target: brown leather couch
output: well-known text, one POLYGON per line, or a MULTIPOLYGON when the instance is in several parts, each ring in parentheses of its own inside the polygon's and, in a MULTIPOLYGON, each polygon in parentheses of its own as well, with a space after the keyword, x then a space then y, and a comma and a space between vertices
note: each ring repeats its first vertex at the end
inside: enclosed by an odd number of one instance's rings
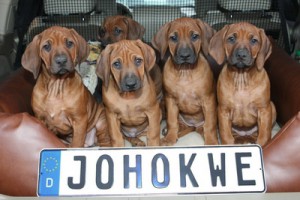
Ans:
MULTIPOLYGON (((30 102, 31 93, 35 81, 30 73, 21 68, 4 81, 0 83, 0 194, 19 196, 35 196, 36 193, 39 153, 43 148, 61 148, 66 146, 58 139, 33 117, 30 102)), ((272 99, 276 106, 278 114, 278 123, 282 125, 280 132, 263 148, 264 163, 267 188, 267 192, 300 192, 300 155, 298 152, 300 148, 300 114, 298 114, 300 107, 300 65, 287 55, 284 50, 274 45, 272 54, 266 63, 266 67, 271 81, 272 99)))

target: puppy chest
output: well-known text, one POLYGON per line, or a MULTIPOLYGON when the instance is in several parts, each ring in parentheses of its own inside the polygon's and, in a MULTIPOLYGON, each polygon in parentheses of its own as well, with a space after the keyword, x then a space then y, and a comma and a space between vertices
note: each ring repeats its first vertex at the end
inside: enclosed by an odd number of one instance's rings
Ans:
POLYGON ((116 112, 121 123, 127 125, 138 125, 144 123, 147 119, 147 117, 145 113, 145 109, 142 107, 138 105, 125 105, 124 107, 120 107, 120 108, 116 110, 116 112))

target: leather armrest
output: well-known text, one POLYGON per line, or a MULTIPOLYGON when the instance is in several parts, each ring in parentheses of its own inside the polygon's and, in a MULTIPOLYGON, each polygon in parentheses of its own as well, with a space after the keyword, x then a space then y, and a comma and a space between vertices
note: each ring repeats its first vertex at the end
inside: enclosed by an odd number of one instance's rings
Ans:
POLYGON ((299 113, 288 121, 271 141, 264 147, 263 151, 263 155, 267 188, 267 192, 300 192, 300 156, 299 152, 300 142, 300 113, 299 113))
POLYGON ((0 194, 16 196, 36 196, 39 155, 40 151, 44 148, 64 148, 66 147, 60 140, 35 118, 27 113, 10 114, 6 113, 0 113, 0 190, 0 194))
POLYGON ((277 113, 277 122, 283 125, 295 115, 300 111, 300 64, 293 59, 282 49, 273 43, 272 53, 269 58, 266 62, 265 67, 269 76, 271 84, 271 98, 275 105, 277 113))
POLYGON ((269 76, 271 84, 271 98, 275 105, 277 112, 277 122, 282 125, 284 125, 276 135, 263 149, 263 153, 267 188, 267 192, 300 192, 300 154, 298 153, 300 144, 300 95, 300 65, 287 54, 284 50, 280 48, 273 42, 273 48, 272 53, 265 65, 265 67, 269 76))
POLYGON ((19 68, 18 70, 14 72, 8 77, 0 83, 0 112, 13 113, 27 112, 31 114, 34 112, 32 112, 31 103, 31 98, 32 92, 35 82, 32 73, 31 73, 23 68, 19 68))

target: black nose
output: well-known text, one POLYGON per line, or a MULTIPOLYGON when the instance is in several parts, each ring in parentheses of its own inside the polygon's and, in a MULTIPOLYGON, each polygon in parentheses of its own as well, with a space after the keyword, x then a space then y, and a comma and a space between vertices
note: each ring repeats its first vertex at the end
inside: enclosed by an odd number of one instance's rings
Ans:
POLYGON ((134 76, 130 76, 126 78, 126 80, 125 84, 128 90, 129 89, 134 89, 136 87, 137 83, 137 78, 134 76))
POLYGON ((236 52, 236 57, 240 59, 244 59, 248 56, 248 52, 247 49, 243 48, 242 49, 238 49, 236 52))
POLYGON ((67 59, 66 55, 59 55, 55 57, 55 63, 59 65, 65 65, 67 63, 67 59))
POLYGON ((191 56, 191 52, 190 48, 183 48, 185 49, 181 49, 179 52, 180 58, 183 60, 188 60, 191 56))

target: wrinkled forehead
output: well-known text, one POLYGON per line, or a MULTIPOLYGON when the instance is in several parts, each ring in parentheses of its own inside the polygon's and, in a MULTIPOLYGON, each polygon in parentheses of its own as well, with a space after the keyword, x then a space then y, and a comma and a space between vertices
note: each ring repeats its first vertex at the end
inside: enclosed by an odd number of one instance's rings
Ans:
MULTIPOLYGON (((116 58, 130 58, 130 60, 132 60, 131 58, 139 57, 143 57, 143 54, 140 48, 133 42, 128 41, 124 40, 121 41, 117 43, 112 44, 112 47, 113 49, 111 53, 111 57, 112 59, 116 58)), ((125 60, 127 59, 123 59, 125 60)))
POLYGON ((252 37, 254 36, 259 37, 259 29, 255 26, 251 24, 245 23, 238 23, 240 24, 235 24, 230 26, 229 30, 227 32, 226 36, 234 35, 239 38, 245 37, 246 38, 252 37))
POLYGON ((197 32, 199 33, 201 32, 200 28, 195 21, 195 20, 182 19, 178 19, 178 20, 173 21, 170 26, 169 30, 169 34, 172 33, 176 32, 183 35, 188 34, 193 32, 197 32))
POLYGON ((41 40, 41 44, 45 43, 46 42, 51 42, 53 44, 58 44, 65 43, 67 40, 72 41, 76 39, 74 37, 68 29, 64 30, 56 30, 50 29, 43 32, 41 40))
POLYGON ((115 28, 113 27, 117 25, 119 26, 123 24, 124 24, 124 18, 119 16, 111 16, 107 18, 106 18, 103 23, 103 26, 107 29, 112 29, 115 28))

